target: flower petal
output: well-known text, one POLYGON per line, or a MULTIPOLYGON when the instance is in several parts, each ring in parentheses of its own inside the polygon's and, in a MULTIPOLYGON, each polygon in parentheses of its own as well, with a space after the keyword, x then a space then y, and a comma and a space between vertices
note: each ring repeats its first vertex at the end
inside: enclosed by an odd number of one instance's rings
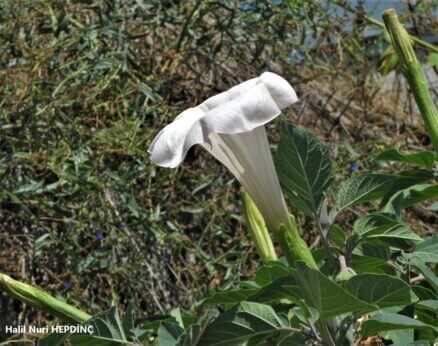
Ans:
POLYGON ((179 165, 186 155, 191 146, 203 142, 204 138, 199 120, 204 116, 205 112, 198 107, 194 108, 190 108, 181 113, 175 120, 160 131, 153 141, 148 150, 151 155, 151 161, 161 166, 165 167, 174 168, 179 165))
POLYGON ((190 147, 196 144, 209 143, 209 136, 214 133, 223 134, 234 134, 248 132, 269 122, 279 115, 282 109, 297 101, 296 93, 289 83, 281 77, 273 73, 265 72, 260 77, 251 79, 232 88, 227 91, 210 98, 197 107, 188 109, 180 114, 174 121, 163 129, 156 137, 148 150, 151 154, 151 160, 161 166, 174 168, 181 163, 190 147))

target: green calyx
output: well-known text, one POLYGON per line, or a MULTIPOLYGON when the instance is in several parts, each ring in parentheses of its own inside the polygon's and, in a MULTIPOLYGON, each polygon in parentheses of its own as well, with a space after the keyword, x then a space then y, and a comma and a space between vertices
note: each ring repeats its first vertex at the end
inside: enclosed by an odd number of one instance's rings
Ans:
POLYGON ((265 263, 271 261, 277 260, 277 256, 270 236, 263 217, 255 204, 246 192, 242 191, 241 195, 242 197, 244 214, 248 229, 250 233, 258 253, 261 258, 265 263))
POLYGON ((13 279, 5 274, 0 273, 0 288, 19 300, 39 310, 46 311, 64 322, 73 323, 84 323, 92 317, 86 313, 53 297, 40 289, 13 279))
POLYGON ((291 266, 295 266, 295 261, 304 261, 310 268, 318 269, 317 265, 313 257, 309 248, 306 243, 301 237, 298 231, 297 224, 296 226, 295 218, 291 215, 291 221, 289 226, 281 225, 277 231, 275 237, 282 249, 284 254, 288 261, 291 266))

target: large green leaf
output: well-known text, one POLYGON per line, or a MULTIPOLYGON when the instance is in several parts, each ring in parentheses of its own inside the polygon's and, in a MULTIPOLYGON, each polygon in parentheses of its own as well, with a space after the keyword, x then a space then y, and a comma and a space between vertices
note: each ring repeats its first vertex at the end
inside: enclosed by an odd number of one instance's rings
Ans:
POLYGON ((386 331, 404 329, 417 329, 432 330, 438 332, 437 328, 433 326, 411 318, 406 316, 392 313, 381 313, 374 316, 373 319, 365 321, 361 327, 362 335, 367 336, 371 336, 386 331))
POLYGON ((386 340, 391 340, 393 345, 402 346, 416 346, 414 345, 423 346, 429 346, 429 343, 425 342, 417 344, 413 339, 414 339, 414 330, 412 329, 400 329, 398 330, 393 330, 382 333, 382 337, 386 340))
POLYGON ((288 294, 284 291, 288 289, 278 284, 283 281, 278 279, 286 278, 286 277, 290 278, 290 274, 295 271, 278 261, 261 266, 256 273, 253 282, 243 282, 242 284, 248 288, 218 292, 217 292, 206 298, 201 301, 200 305, 225 304, 236 304, 243 301, 269 302, 285 298, 288 294))
POLYGON ((199 317, 188 312, 183 309, 179 308, 175 308, 170 312, 170 316, 174 318, 174 319, 181 327, 185 329, 189 327, 191 325, 198 322, 199 318, 199 317))
POLYGON ((388 275, 374 274, 359 274, 348 280, 344 287, 349 293, 361 300, 370 304, 376 305, 380 308, 395 306, 407 305, 411 303, 411 299, 410 286, 402 280, 388 275))
POLYGON ((258 270, 255 275, 254 282, 259 286, 264 286, 272 282, 281 277, 288 276, 293 270, 289 267, 280 262, 273 262, 266 265, 261 266, 258 270))
POLYGON ((426 238, 423 242, 417 245, 415 251, 412 255, 422 259, 424 262, 429 263, 438 263, 438 235, 434 235, 434 236, 426 238))
POLYGON ((72 345, 106 346, 119 345, 132 345, 134 340, 129 340, 127 336, 128 331, 124 330, 123 325, 120 319, 116 308, 114 306, 108 310, 100 313, 81 325, 86 326, 91 326, 93 331, 91 335, 87 333, 63 334, 50 334, 42 339, 39 344, 50 346, 63 344, 65 339, 68 339, 72 345))
POLYGON ((131 344, 128 340, 121 321, 118 314, 116 307, 113 307, 108 310, 101 313, 95 316, 84 324, 93 326, 93 335, 85 335, 73 334, 68 338, 73 345, 85 345, 95 346, 131 344))
POLYGON ((376 310, 377 306, 362 301, 347 291, 342 287, 325 276, 319 271, 309 267, 303 262, 297 262, 297 269, 296 278, 299 284, 299 288, 296 294, 300 295, 306 302, 310 306, 317 309, 324 320, 347 312, 359 312, 376 310))
POLYGON ((422 166, 428 168, 432 167, 434 163, 438 160, 438 156, 436 152, 429 151, 425 151, 413 153, 401 153, 397 150, 392 148, 385 151, 379 154, 376 158, 377 160, 386 161, 395 161, 414 164, 422 166))
POLYGON ((395 270, 389 266, 387 261, 383 259, 375 257, 369 256, 365 256, 353 254, 349 262, 349 266, 356 272, 360 274, 365 273, 388 274, 392 273, 395 270))
POLYGON ((410 259, 410 264, 417 269, 420 274, 423 275, 426 280, 431 286, 434 290, 434 291, 438 293, 438 278, 436 274, 430 270, 424 262, 420 260, 416 259, 410 259))
POLYGON ((200 305, 227 304, 236 304, 242 301, 251 301, 264 303, 281 300, 282 299, 295 299, 293 295, 290 292, 291 285, 296 284, 291 274, 295 273, 295 270, 278 261, 264 265, 256 272, 254 281, 248 282, 242 282, 242 284, 245 288, 234 290, 229 290, 215 293, 201 301, 200 305))
POLYGON ((335 211, 339 212, 349 206, 382 198, 388 191, 396 179, 393 175, 377 174, 368 174, 364 175, 357 175, 350 178, 341 184, 335 211))
POLYGON ((413 285, 411 285, 411 289, 420 300, 434 300, 438 299, 438 295, 431 290, 423 286, 421 286, 417 284, 413 285))
POLYGON ((352 242, 357 243, 366 240, 378 240, 384 244, 400 248, 408 248, 415 244, 423 241, 422 238, 412 231, 409 225, 405 224, 402 220, 395 215, 390 213, 376 212, 378 213, 372 213, 358 219, 354 225, 352 234, 348 241, 350 243, 352 242))
POLYGON ((338 201, 332 213, 338 213, 342 210, 350 206, 379 199, 382 199, 382 206, 386 204, 392 196, 398 192, 411 186, 432 180, 436 177, 434 173, 426 170, 416 169, 399 172, 398 174, 367 174, 354 176, 342 183, 338 195, 338 201))
POLYGON ((287 299, 289 301, 294 301, 300 298, 298 292, 300 289, 296 280, 292 275, 284 277, 280 277, 271 283, 265 286, 260 289, 254 294, 248 297, 248 300, 257 302, 266 303, 275 301, 279 301, 283 299, 287 299))
POLYGON ((158 346, 173 346, 177 345, 178 340, 179 336, 183 333, 184 329, 177 324, 165 321, 162 321, 158 330, 158 346))
MULTIPOLYGON (((424 323, 433 325, 438 326, 438 300, 422 300, 424 301, 417 302, 414 306, 414 313, 417 319, 424 323)), ((428 340, 432 342, 436 341, 434 335, 433 331, 429 331, 421 330, 418 337, 420 339, 424 339, 428 340)))
MULTIPOLYGON (((405 260, 407 264, 417 269, 417 270, 426 280, 430 284, 434 291, 438 293, 438 278, 436 274, 427 267, 426 261, 431 260, 430 256, 426 255, 423 257, 419 254, 415 252, 411 253, 403 253, 399 258, 405 260)), ((433 248, 433 244, 431 244, 432 249, 433 248)))
POLYGON ((425 309, 423 310, 428 310, 435 313, 436 315, 438 312, 438 300, 422 300, 424 301, 417 302, 415 305, 416 308, 425 309))
POLYGON ((217 310, 208 310, 197 322, 190 325, 179 337, 178 341, 177 346, 185 346, 204 345, 201 341, 207 328, 210 324, 212 320, 216 318, 218 314, 217 310))
POLYGON ((384 208, 384 211, 399 214, 401 210, 408 207, 425 201, 434 199, 438 198, 438 185, 430 184, 419 184, 410 187, 406 189, 400 191, 396 193, 389 199, 384 208))
POLYGON ((282 318, 268 305, 251 302, 241 302, 240 304, 229 310, 223 313, 207 327, 199 342, 200 345, 236 345, 244 343, 253 337, 263 335, 268 336, 281 331, 291 331, 289 322, 286 318, 282 318))
POLYGON ((369 257, 373 257, 381 259, 387 261, 389 260, 391 255, 391 251, 389 247, 385 245, 378 244, 364 243, 360 243, 356 248, 354 252, 356 254, 369 257))
MULTIPOLYGON (((433 325, 438 326, 438 300, 425 300, 416 303, 414 307, 414 312, 417 319, 425 323, 433 325)), ((435 339, 431 333, 422 332, 422 337, 429 340, 433 341, 435 339)))
POLYGON ((283 127, 281 133, 281 138, 276 159, 276 167, 280 181, 285 193, 298 209, 310 215, 317 210, 324 196, 324 192, 331 183, 333 176, 333 171, 327 147, 324 143, 318 140, 309 130, 287 123, 283 127))
POLYGON ((126 310, 122 323, 122 327, 125 332, 126 335, 128 340, 134 340, 136 337, 134 329, 135 328, 134 324, 134 320, 133 305, 129 304, 126 310))
POLYGON ((236 290, 232 290, 217 292, 202 300, 200 304, 203 305, 226 304, 236 304, 242 301, 248 300, 248 297, 256 293, 259 289, 238 289, 236 290))
POLYGON ((308 336, 304 335, 305 334, 294 333, 290 333, 280 341, 279 346, 302 346, 307 344, 308 342, 308 336))
POLYGON ((381 207, 385 206, 392 197, 392 196, 400 191, 408 188, 417 184, 421 184, 435 179, 437 178, 437 174, 430 170, 418 169, 412 169, 399 172, 393 175, 394 180, 388 191, 382 199, 381 203, 381 207))

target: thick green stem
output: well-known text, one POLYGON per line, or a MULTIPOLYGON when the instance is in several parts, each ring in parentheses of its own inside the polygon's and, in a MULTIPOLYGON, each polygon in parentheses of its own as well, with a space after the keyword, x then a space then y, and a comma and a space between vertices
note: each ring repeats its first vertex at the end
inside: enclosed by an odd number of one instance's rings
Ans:
MULTIPOLYGON (((330 0, 330 2, 341 7, 350 12, 354 14, 359 15, 371 24, 378 26, 384 29, 385 25, 381 22, 369 16, 358 11, 349 5, 347 1, 343 0, 330 0)), ((413 41, 417 44, 422 46, 434 52, 438 52, 438 48, 435 46, 427 42, 420 39, 420 38, 410 35, 409 35, 412 41, 413 41)))
POLYGON ((11 295, 24 303, 36 308, 34 309, 45 311, 60 319, 64 322, 71 323, 84 323, 92 317, 86 313, 55 298, 43 291, 27 284, 19 282, 4 274, 0 273, 0 289, 4 290, 11 295))
POLYGON ((392 43, 396 52, 400 59, 402 66, 402 71, 408 83, 413 94, 422 116, 434 147, 438 148, 438 113, 430 95, 429 91, 422 72, 422 67, 415 54, 410 41, 410 37, 398 19, 396 13, 392 8, 382 13, 386 28, 391 38, 392 43))
POLYGON ((277 256, 270 236, 263 217, 255 204, 252 200, 247 193, 242 190, 241 194, 242 198, 244 215, 246 220, 247 226, 258 253, 261 258, 265 263, 277 260, 277 256))
POLYGON ((286 226, 282 224, 275 234, 275 238, 280 245, 286 258, 291 266, 295 266, 295 261, 304 261, 309 267, 313 268, 318 269, 317 265, 313 257, 309 248, 306 243, 301 237, 298 230, 295 220, 292 215, 290 225, 286 226))

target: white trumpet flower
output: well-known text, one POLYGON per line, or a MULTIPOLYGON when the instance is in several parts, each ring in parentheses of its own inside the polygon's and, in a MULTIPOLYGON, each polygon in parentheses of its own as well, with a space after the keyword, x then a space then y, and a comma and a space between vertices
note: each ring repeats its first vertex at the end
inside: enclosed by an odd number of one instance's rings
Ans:
POLYGON ((161 130, 152 143, 149 149, 152 161, 160 166, 173 168, 179 165, 193 145, 200 144, 231 171, 250 196, 262 214, 269 229, 273 232, 277 231, 281 224, 286 226, 290 225, 290 219, 275 169, 264 125, 280 115, 281 110, 289 106, 298 100, 295 92, 291 85, 283 78, 273 73, 265 72, 259 77, 248 80, 224 92, 210 98, 198 106, 186 110, 176 117, 174 121, 161 130))

